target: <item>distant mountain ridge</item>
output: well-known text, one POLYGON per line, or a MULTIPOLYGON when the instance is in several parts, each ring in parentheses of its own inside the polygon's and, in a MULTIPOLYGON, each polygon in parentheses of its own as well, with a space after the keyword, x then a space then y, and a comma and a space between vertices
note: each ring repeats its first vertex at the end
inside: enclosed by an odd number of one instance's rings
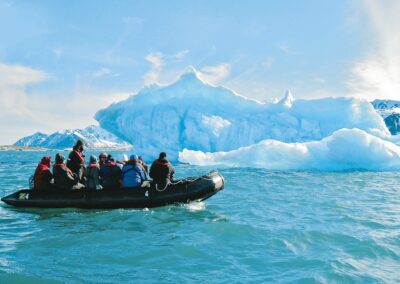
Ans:
POLYGON ((378 99, 371 102, 373 106, 382 117, 384 120, 387 127, 392 135, 395 135, 400 134, 400 101, 390 100, 378 100, 378 99))
POLYGON ((387 110, 400 109, 400 101, 390 100, 383 100, 377 99, 371 102, 375 109, 380 110, 387 110))
POLYGON ((69 129, 49 134, 38 132, 32 135, 24 137, 12 145, 17 146, 40 147, 51 149, 64 149, 72 147, 78 139, 82 140, 87 148, 92 149, 125 149, 130 148, 133 146, 98 126, 92 125, 82 129, 69 129))

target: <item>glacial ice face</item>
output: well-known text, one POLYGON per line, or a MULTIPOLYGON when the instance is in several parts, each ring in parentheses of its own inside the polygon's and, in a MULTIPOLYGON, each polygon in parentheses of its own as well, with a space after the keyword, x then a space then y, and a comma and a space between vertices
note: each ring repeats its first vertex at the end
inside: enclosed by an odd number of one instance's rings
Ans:
POLYGON ((376 170, 396 170, 400 169, 400 147, 390 142, 377 137, 359 129, 342 129, 335 132, 330 136, 318 141, 298 143, 286 143, 274 140, 264 140, 256 144, 227 152, 206 153, 201 151, 193 151, 185 149, 179 153, 179 161, 196 165, 219 165, 239 167, 253 167, 277 170, 344 170, 353 169, 376 170))
POLYGON ((185 148, 193 150, 199 150, 207 152, 228 151, 257 143, 265 139, 272 139, 284 142, 300 142, 318 140, 330 135, 335 131, 342 128, 358 128, 370 133, 383 137, 390 135, 381 117, 376 113, 371 104, 364 100, 348 98, 329 98, 314 100, 294 100, 290 92, 280 101, 276 103, 261 103, 238 95, 226 88, 212 86, 200 80, 195 71, 183 75, 179 80, 171 85, 163 87, 155 86, 146 88, 126 100, 111 105, 107 108, 99 111, 95 117, 103 128, 123 139, 133 144, 137 152, 154 157, 159 151, 168 151, 170 158, 177 158, 178 152, 185 148))

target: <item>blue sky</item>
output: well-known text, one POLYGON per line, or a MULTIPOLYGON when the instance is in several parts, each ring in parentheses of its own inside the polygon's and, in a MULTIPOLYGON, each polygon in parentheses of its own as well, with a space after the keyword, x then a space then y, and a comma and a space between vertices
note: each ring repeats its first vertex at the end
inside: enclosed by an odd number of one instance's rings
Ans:
POLYGON ((398 17, 400 6, 396 1, 343 0, 267 1, 34 1, 18 1, 0 0, 0 140, 0 144, 11 144, 22 136, 38 131, 50 132, 67 128, 81 128, 95 122, 92 117, 97 110, 137 92, 147 83, 170 84, 192 65, 212 84, 226 86, 245 96, 263 100, 267 100, 282 96, 286 89, 291 89, 296 98, 317 98, 327 96, 355 96, 365 98, 400 98, 398 94, 400 77, 400 38, 393 29, 400 24, 398 17))

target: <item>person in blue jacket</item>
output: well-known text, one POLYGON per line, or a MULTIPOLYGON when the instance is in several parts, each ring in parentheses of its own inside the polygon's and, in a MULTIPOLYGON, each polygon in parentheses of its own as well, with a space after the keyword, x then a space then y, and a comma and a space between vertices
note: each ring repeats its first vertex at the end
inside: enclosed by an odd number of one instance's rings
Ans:
POLYGON ((125 164, 122 169, 122 188, 140 187, 142 183, 146 180, 146 175, 144 172, 143 167, 139 164, 139 160, 137 155, 131 155, 130 158, 125 164))
POLYGON ((121 169, 116 163, 114 159, 110 154, 107 158, 106 162, 102 165, 101 164, 100 169, 101 184, 105 190, 110 189, 112 189, 111 190, 120 188, 121 186, 121 169))

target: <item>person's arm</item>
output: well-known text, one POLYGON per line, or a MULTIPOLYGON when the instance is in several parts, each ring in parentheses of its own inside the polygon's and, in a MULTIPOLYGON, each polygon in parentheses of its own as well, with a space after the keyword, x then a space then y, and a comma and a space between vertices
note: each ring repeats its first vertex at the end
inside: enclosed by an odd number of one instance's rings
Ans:
POLYGON ((122 187, 122 169, 118 166, 116 166, 117 170, 117 182, 118 180, 119 187, 122 187))
POLYGON ((53 178, 53 176, 50 170, 47 170, 45 173, 46 179, 49 183, 53 178))
POLYGON ((170 164, 169 163, 170 171, 170 176, 171 182, 173 180, 173 176, 175 172, 175 171, 174 167, 170 164))
POLYGON ((63 169, 65 172, 66 179, 73 184, 75 184, 79 181, 78 180, 77 176, 73 176, 75 175, 69 170, 65 169, 63 169))
POLYGON ((135 165, 135 169, 139 174, 141 180, 141 184, 145 179, 146 181, 146 175, 145 177, 144 171, 142 167, 143 166, 137 165, 135 165))

